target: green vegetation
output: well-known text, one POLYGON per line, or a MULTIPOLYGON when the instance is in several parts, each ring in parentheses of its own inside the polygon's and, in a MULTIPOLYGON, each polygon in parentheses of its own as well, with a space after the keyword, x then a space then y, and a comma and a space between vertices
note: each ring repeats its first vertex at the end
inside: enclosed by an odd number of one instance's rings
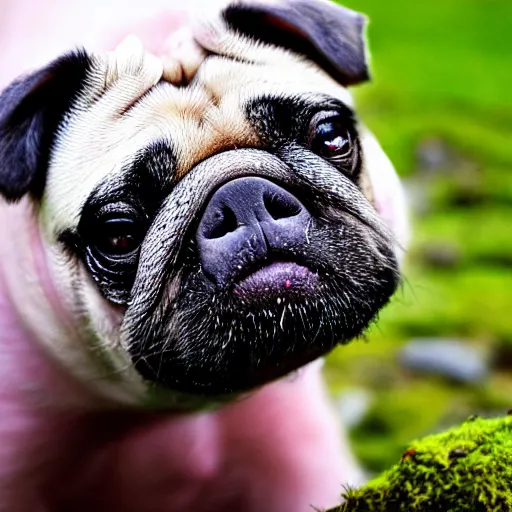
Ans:
POLYGON ((461 426, 444 433, 436 435, 411 443, 402 455, 400 461, 388 471, 357 490, 348 490, 344 495, 346 502, 334 512, 375 512, 392 510, 398 512, 434 511, 445 512, 506 512, 512 510, 512 495, 509 488, 512 477, 512 417, 490 420, 470 419, 461 426))
POLYGON ((365 13, 371 18, 368 30, 372 59, 373 83, 354 89, 362 120, 374 131, 411 191, 414 239, 409 251, 404 285, 364 339, 340 348, 328 359, 327 372, 334 396, 353 386, 367 390, 373 399, 364 419, 350 431, 356 452, 369 471, 378 472, 390 467, 407 447, 409 440, 455 425, 474 412, 491 416, 512 406, 512 146, 512 72, 510 68, 512 4, 509 0, 434 0, 427 2, 364 0, 342 0, 343 4, 365 13), (397 361, 397 350, 412 337, 460 338, 471 344, 485 348, 495 367, 489 381, 478 386, 458 385, 405 371, 397 361))

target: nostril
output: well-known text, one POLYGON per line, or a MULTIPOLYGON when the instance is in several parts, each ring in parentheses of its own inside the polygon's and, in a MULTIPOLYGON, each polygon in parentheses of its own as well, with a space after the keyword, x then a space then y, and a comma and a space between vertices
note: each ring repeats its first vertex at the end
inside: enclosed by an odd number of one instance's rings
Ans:
POLYGON ((234 231, 237 229, 238 225, 237 219, 235 214, 228 206, 221 206, 215 213, 203 232, 206 239, 217 239, 222 237, 229 233, 234 231))
POLYGON ((301 212, 302 208, 300 203, 293 201, 292 198, 284 197, 274 193, 275 194, 266 194, 263 199, 265 208, 274 220, 278 220, 295 216, 301 212))

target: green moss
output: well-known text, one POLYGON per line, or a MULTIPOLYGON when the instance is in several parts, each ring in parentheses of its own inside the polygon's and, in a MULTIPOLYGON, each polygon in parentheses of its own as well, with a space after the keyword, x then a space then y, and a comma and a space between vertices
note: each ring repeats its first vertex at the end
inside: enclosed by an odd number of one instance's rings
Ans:
POLYGON ((378 472, 383 467, 388 467, 403 451, 410 440, 420 434, 426 434, 432 431, 447 414, 452 402, 449 390, 442 383, 417 380, 396 388, 379 393, 365 417, 359 425, 350 432, 350 438, 356 455, 368 470, 378 472))
POLYGON ((428 247, 433 244, 446 245, 455 249, 458 256, 457 266, 480 265, 512 265, 512 225, 510 221, 512 217, 512 207, 494 207, 466 210, 462 209, 452 212, 449 216, 433 215, 423 220, 415 240, 415 246, 410 255, 421 262, 428 247))
POLYGON ((327 360, 325 373, 331 389, 337 394, 353 387, 365 389, 371 398, 370 406, 363 419, 349 431, 352 447, 358 459, 366 469, 378 473, 391 465, 404 450, 410 439, 452 427, 475 412, 483 414, 509 408, 512 391, 512 381, 507 370, 496 372, 484 383, 473 386, 446 382, 441 378, 434 378, 422 375, 413 375, 398 364, 396 352, 405 343, 381 333, 374 333, 371 342, 356 341, 335 351, 327 360))
POLYGON ((420 3, 401 0, 386 3, 375 0, 343 0, 341 3, 367 13, 370 19, 368 33, 371 46, 373 82, 358 89, 357 96, 362 117, 374 130, 402 174, 409 174, 413 169, 414 149, 418 141, 429 135, 439 136, 482 164, 501 163, 504 170, 511 164, 512 149, 506 140, 510 140, 512 108, 509 93, 512 84, 506 62, 512 50, 512 44, 504 21, 512 17, 512 3, 507 0, 455 0, 448 2, 441 0, 420 3))
POLYGON ((433 0, 426 2, 367 0, 339 0, 343 4, 365 13, 369 16, 368 36, 370 41, 372 82, 353 89, 361 119, 372 129, 400 173, 418 194, 422 208, 417 208, 404 285, 366 336, 366 341, 357 341, 336 351, 327 360, 326 371, 335 396, 348 387, 363 387, 373 399, 366 419, 351 432, 355 451, 365 466, 379 472, 390 466, 411 439, 452 426, 474 411, 488 414, 507 406, 512 390, 512 265, 512 111, 509 57, 512 52, 509 21, 512 17, 512 2, 508 0, 433 0), (487 348, 494 357, 494 372, 487 382, 478 386, 458 386, 425 376, 407 374, 396 361, 397 350, 411 338, 421 336, 441 338, 456 337, 487 348), (439 141, 447 156, 437 170, 426 170, 417 155, 431 140, 439 141), (437 265, 426 253, 437 245, 455 248, 454 264, 444 267, 437 265), (415 399, 422 394, 428 399, 415 399))
POLYGON ((512 417, 497 419, 472 419, 457 428, 413 442, 404 452, 400 461, 388 471, 357 490, 348 490, 344 496, 346 501, 342 506, 330 512, 424 511, 455 512, 504 512, 512 510, 512 417))
POLYGON ((512 203, 512 174, 504 168, 494 167, 487 167, 485 171, 477 170, 465 173, 447 173, 434 175, 427 185, 431 188, 430 200, 432 209, 434 214, 445 213, 455 213, 459 207, 463 211, 474 210, 479 211, 480 207, 488 209, 494 205, 499 208, 501 213, 509 214, 512 203), (510 210, 504 210, 503 206, 508 206, 510 210), (448 212, 443 211, 448 208, 448 212))
POLYGON ((391 305, 382 312, 379 327, 380 331, 372 336, 372 343, 378 334, 401 340, 413 336, 452 336, 479 339, 489 342, 498 339, 512 339, 512 324, 509 313, 512 307, 512 272, 510 268, 480 265, 446 270, 422 268, 410 272, 403 292, 398 294, 391 305))

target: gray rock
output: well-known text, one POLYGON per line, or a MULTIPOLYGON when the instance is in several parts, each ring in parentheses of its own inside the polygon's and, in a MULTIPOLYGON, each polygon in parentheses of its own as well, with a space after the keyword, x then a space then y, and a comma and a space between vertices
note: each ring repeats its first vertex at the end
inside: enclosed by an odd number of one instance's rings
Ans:
POLYGON ((432 172, 438 172, 450 169, 453 164, 454 158, 453 151, 443 139, 431 137, 420 141, 416 149, 416 153, 417 165, 421 171, 432 172))
POLYGON ((418 142, 415 153, 416 159, 416 167, 423 175, 436 175, 440 173, 444 174, 447 173, 454 175, 470 173, 471 174, 478 168, 478 164, 469 159, 456 148, 440 137, 427 137, 418 142))
POLYGON ((413 340, 404 346, 398 353, 399 361, 404 368, 418 372, 441 376, 453 381, 472 384, 482 382, 489 376, 490 368, 488 357, 483 351, 460 340, 427 338, 413 340))
POLYGON ((432 242, 423 247, 421 252, 424 262, 430 266, 440 268, 453 268, 460 264, 461 258, 461 251, 459 247, 452 243, 440 242, 432 242))
POLYGON ((338 407, 338 411, 342 421, 348 428, 352 428, 358 425, 364 418, 373 401, 371 393, 363 388, 346 388, 340 395, 337 401, 338 407))
POLYGON ((423 181, 414 177, 402 178, 402 184, 404 187, 408 201, 408 205, 412 212, 418 215, 423 216, 427 215, 431 213, 432 207, 431 200, 429 196, 427 187, 423 181))

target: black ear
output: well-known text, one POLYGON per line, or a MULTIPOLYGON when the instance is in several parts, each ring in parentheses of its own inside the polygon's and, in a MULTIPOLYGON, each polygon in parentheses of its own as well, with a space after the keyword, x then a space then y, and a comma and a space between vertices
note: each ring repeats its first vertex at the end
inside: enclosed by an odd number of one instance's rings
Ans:
POLYGON ((0 94, 0 194, 8 200, 14 201, 19 199, 25 194, 29 192, 38 197, 42 194, 51 148, 56 131, 63 116, 79 93, 84 85, 86 76, 91 66, 91 60, 85 52, 80 50, 61 57, 44 68, 16 81, 0 94))
POLYGON ((344 85, 355 84, 369 79, 364 36, 365 17, 359 13, 324 0, 277 0, 273 1, 245 0, 232 4, 223 11, 224 19, 230 28, 244 35, 263 42, 283 47, 304 55, 314 61, 340 83, 344 85))

